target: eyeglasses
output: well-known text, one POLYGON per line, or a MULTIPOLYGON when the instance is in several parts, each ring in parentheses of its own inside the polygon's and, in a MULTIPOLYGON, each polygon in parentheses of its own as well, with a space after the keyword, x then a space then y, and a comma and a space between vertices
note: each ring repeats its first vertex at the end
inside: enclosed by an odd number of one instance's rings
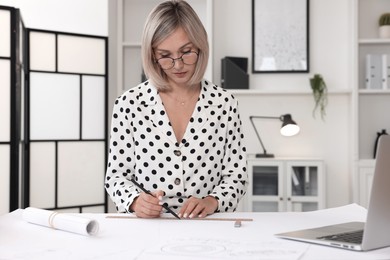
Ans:
POLYGON ((164 57, 157 60, 156 59, 156 63, 158 63, 163 70, 168 70, 174 67, 176 59, 177 60, 181 60, 184 64, 188 65, 192 65, 196 63, 198 58, 198 53, 193 51, 189 51, 191 52, 186 52, 182 54, 179 58, 176 58, 164 57))

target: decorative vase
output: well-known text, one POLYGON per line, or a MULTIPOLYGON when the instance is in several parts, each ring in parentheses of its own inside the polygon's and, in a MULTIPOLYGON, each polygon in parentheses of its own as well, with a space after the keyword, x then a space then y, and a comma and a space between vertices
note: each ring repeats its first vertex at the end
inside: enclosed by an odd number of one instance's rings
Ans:
POLYGON ((387 134, 386 129, 382 129, 382 131, 381 132, 377 132, 377 137, 375 142, 374 153, 374 159, 376 158, 376 154, 378 142, 380 137, 383 135, 388 135, 388 132, 387 134))
POLYGON ((382 38, 390 38, 390 25, 383 25, 379 27, 379 37, 382 38))

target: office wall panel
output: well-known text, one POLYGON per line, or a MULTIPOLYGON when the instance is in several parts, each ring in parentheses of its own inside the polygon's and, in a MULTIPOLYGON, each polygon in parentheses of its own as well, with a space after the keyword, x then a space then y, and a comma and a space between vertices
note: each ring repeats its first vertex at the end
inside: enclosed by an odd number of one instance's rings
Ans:
POLYGON ((45 73, 30 73, 30 140, 75 139, 80 138, 80 77, 77 75, 72 75, 45 73))
POLYGON ((58 142, 58 207, 64 207, 78 205, 103 204, 105 200, 105 192, 103 188, 104 184, 105 158, 105 143, 102 141, 93 141, 89 142, 58 142))
POLYGON ((105 123, 105 78, 101 76, 82 76, 82 139, 104 139, 105 129, 104 127, 105 123))
POLYGON ((18 9, 10 7, 0 6, 0 214, 21 207, 31 206, 72 212, 105 211, 107 206, 103 182, 106 163, 107 139, 106 132, 107 110, 107 37, 94 36, 25 28, 18 9), (91 184, 86 193, 79 182, 73 191, 69 178, 73 180, 81 177, 83 184, 88 179, 91 184), (60 142, 61 153, 57 150, 60 142))
POLYGON ((106 166, 107 140, 106 132, 107 114, 106 96, 107 90, 106 37, 92 36, 41 30, 28 29, 27 34, 30 45, 28 56, 31 62, 35 56, 36 61, 32 66, 30 62, 29 79, 27 83, 26 108, 26 139, 30 146, 28 157, 31 162, 29 171, 26 175, 27 184, 30 189, 27 205, 38 205, 43 208, 64 212, 105 212, 107 205, 104 186, 104 175, 106 166), (43 191, 38 188, 43 179, 49 179, 43 191), (51 161, 45 166, 41 165, 45 157, 51 161), (46 47, 36 46, 45 41, 46 47), (46 199, 44 194, 49 194, 46 199), (46 48, 48 53, 42 50, 46 48))
POLYGON ((25 129, 26 125, 25 118, 25 109, 26 105, 25 102, 26 98, 25 87, 25 72, 23 68, 21 70, 21 74, 20 101, 20 135, 21 141, 24 141, 25 137, 25 129))
POLYGON ((30 70, 49 71, 56 71, 56 35, 52 33, 37 32, 33 31, 30 34, 30 46, 29 44, 30 52, 30 70))
POLYGON ((10 57, 10 47, 11 39, 10 41, 11 33, 10 35, 11 27, 11 12, 8 10, 0 10, 0 56, 6 57, 10 57))
POLYGON ((9 212, 10 190, 10 145, 0 145, 0 215, 4 214, 9 212))
MULTIPOLYGON (((10 142, 10 102, 11 98, 10 93, 10 61, 6 59, 0 59, 0 142, 10 142)), ((2 34, 1 32, 0 30, 0 34, 2 34)))
POLYGON ((0 211, 6 210, 6 212, 19 208, 20 196, 20 159, 19 147, 21 146, 20 141, 20 99, 22 71, 23 64, 21 54, 24 44, 19 41, 24 28, 22 20, 18 9, 7 6, 0 6, 0 144, 2 148, 0 155, 0 211), (7 147, 6 152, 3 150, 7 147))
POLYGON ((42 208, 55 208, 55 184, 56 163, 55 142, 34 142, 30 144, 30 190, 31 194, 30 201, 30 206, 42 208))
MULTIPOLYGON (((10 120, 11 106, 10 108, 11 95, 10 90, 11 86, 10 77, 11 55, 10 47, 11 39, 11 10, 0 10, 0 57, 4 57, 9 59, 0 59, 0 142, 10 142, 10 120)), ((4 213, 8 212, 9 202, 9 178, 10 170, 9 172, 10 146, 8 145, 0 145, 0 184, 1 188, 0 199, 1 197, 0 213, 4 213), (7 196, 3 198, 3 193, 7 193, 7 196), (4 179, 8 177, 8 181, 4 179)))
POLYGON ((58 35, 58 71, 61 72, 80 73, 93 74, 98 74, 102 75, 105 74, 105 66, 106 62, 105 51, 105 40, 97 38, 86 37, 65 35, 58 35))

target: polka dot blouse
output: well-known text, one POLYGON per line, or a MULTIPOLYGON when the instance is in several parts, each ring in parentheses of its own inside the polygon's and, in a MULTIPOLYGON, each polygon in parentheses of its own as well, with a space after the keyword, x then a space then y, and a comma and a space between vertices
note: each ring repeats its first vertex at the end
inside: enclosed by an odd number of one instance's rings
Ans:
POLYGON ((147 81, 126 92, 116 100, 113 110, 110 147, 105 183, 105 187, 109 195, 115 204, 118 212, 129 212, 129 207, 141 191, 133 185, 130 179, 134 178, 149 191, 160 190, 165 191, 164 202, 173 209, 178 209, 191 195, 201 199, 209 195, 215 197, 218 201, 218 212, 234 211, 246 191, 248 181, 247 172, 246 149, 243 143, 242 127, 236 100, 231 94, 209 82, 204 80, 197 103, 182 140, 177 141, 157 89, 147 81))

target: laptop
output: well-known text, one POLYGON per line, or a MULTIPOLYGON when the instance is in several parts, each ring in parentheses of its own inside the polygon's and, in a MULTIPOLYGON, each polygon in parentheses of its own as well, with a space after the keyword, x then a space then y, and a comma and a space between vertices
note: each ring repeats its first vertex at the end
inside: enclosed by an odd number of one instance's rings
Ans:
POLYGON ((358 251, 365 251, 390 246, 390 135, 382 135, 379 139, 378 143, 376 161, 370 198, 367 214, 366 222, 351 222, 315 228, 282 233, 274 235, 277 237, 299 241, 324 245, 358 251))

